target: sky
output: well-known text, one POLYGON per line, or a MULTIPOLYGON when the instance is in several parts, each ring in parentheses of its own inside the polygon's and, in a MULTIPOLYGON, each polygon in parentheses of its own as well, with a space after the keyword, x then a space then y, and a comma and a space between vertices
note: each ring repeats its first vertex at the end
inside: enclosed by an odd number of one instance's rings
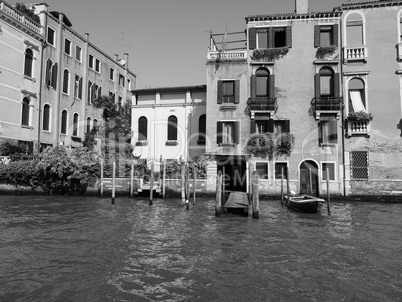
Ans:
MULTIPOLYGON (((279 13, 292 13, 295 9, 295 0, 142 0, 44 0, 49 6, 49 11, 58 11, 65 14, 73 25, 73 29, 81 35, 88 32, 90 41, 112 57, 117 53, 121 59, 124 53, 129 53, 129 69, 137 76, 136 89, 161 87, 168 87, 202 85, 206 84, 206 65, 207 51, 209 44, 209 32, 216 33, 224 33, 227 25, 227 32, 233 32, 244 31, 246 27, 245 16, 279 13)), ((309 6, 310 12, 321 12, 330 11, 335 7, 345 3, 366 2, 351 0, 309 0, 309 6)), ((22 3, 33 3, 25 0, 22 3)), ((15 2, 7 1, 12 4, 15 2)))

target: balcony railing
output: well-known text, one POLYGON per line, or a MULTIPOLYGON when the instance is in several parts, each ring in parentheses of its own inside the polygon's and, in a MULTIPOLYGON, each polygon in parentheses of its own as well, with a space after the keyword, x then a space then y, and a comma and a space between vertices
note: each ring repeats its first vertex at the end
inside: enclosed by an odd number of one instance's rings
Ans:
POLYGON ((278 107, 276 97, 253 97, 248 99, 247 103, 247 107, 248 111, 272 111, 276 112, 276 111, 278 107))
POLYGON ((312 107, 314 111, 338 111, 342 110, 343 106, 343 99, 338 97, 322 97, 318 98, 313 98, 312 103, 312 107))
POLYGON ((6 2, 1 2, 0 5, 0 12, 1 12, 18 21, 33 31, 39 34, 43 34, 42 27, 42 26, 20 12, 8 4, 4 3, 6 2))
POLYGON ((368 121, 347 121, 347 132, 349 136, 354 135, 368 135, 370 132, 370 122, 368 121))
POLYGON ((209 51, 207 54, 207 59, 210 60, 215 60, 219 59, 230 60, 235 59, 233 60, 240 59, 246 59, 247 57, 247 51, 245 50, 243 51, 223 51, 225 52, 219 51, 209 51))
POLYGON ((366 61, 367 59, 367 48, 365 47, 355 47, 351 48, 349 47, 345 47, 344 50, 344 60, 345 62, 352 61, 356 60, 356 61, 360 60, 361 61, 366 61))

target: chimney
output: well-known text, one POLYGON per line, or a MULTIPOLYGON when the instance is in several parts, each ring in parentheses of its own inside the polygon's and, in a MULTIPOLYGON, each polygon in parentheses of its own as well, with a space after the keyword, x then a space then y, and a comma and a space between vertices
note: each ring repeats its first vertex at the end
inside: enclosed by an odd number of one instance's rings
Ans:
POLYGON ((295 0, 295 10, 296 14, 308 14, 309 11, 308 6, 308 0, 295 0))
POLYGON ((124 53, 124 59, 126 63, 125 62, 125 67, 128 68, 129 56, 129 54, 128 53, 124 53))
POLYGON ((114 59, 117 63, 118 59, 118 54, 114 54, 114 59))

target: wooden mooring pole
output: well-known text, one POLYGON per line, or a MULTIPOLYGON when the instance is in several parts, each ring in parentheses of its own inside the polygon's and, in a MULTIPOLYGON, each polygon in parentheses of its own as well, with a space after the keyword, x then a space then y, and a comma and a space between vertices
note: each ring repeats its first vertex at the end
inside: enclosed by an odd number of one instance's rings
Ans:
POLYGON ((193 168, 193 203, 195 206, 196 200, 196 168, 194 163, 193 168))
POLYGON ((152 159, 150 171, 150 196, 149 205, 152 205, 153 203, 153 192, 154 176, 154 163, 153 159, 152 159))
POLYGON ((215 212, 215 216, 220 217, 222 214, 222 172, 220 171, 218 171, 217 178, 216 193, 215 212))
POLYGON ((259 182, 257 173, 254 170, 252 178, 252 193, 253 191, 252 200, 252 218, 257 219, 259 219, 259 182))
POLYGON ((101 160, 100 164, 100 168, 101 172, 100 170, 101 175, 100 182, 100 197, 103 197, 104 185, 104 176, 103 178, 104 170, 104 162, 105 161, 101 160))
POLYGON ((330 195, 329 178, 329 170, 327 167, 326 171, 326 175, 327 189, 327 209, 329 215, 330 213, 330 195))
POLYGON ((134 161, 131 165, 130 176, 130 198, 133 198, 134 196, 134 161))
POLYGON ((311 168, 309 168, 309 178, 310 192, 310 196, 313 196, 312 179, 312 177, 311 168))
POLYGON ((182 203, 184 206, 185 202, 185 164, 182 160, 181 163, 181 191, 182 203))
POLYGON ((163 166, 162 183, 162 196, 163 200, 165 198, 166 186, 166 158, 163 162, 163 166))
POLYGON ((225 203, 226 201, 226 179, 225 166, 223 166, 222 171, 222 202, 225 203))
POLYGON ((283 166, 281 169, 281 205, 283 206, 284 201, 283 182, 283 166))
POLYGON ((112 182, 112 202, 111 202, 113 206, 115 203, 115 195, 116 179, 116 163, 114 160, 113 165, 112 182))
POLYGON ((190 165, 189 163, 186 163, 185 168, 186 166, 186 176, 185 181, 186 196, 185 200, 186 206, 186 210, 189 210, 189 206, 190 192, 190 179, 189 175, 190 165))
POLYGON ((290 194, 289 179, 289 171, 287 167, 287 206, 289 203, 290 198, 290 194))

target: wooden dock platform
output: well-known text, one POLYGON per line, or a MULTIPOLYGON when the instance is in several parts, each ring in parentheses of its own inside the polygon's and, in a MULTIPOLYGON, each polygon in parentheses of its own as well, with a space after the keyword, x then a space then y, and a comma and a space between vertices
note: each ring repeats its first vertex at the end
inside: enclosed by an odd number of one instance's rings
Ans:
POLYGON ((226 213, 240 214, 241 215, 248 216, 249 206, 249 198, 247 193, 245 192, 230 192, 228 199, 223 206, 223 211, 226 213))

